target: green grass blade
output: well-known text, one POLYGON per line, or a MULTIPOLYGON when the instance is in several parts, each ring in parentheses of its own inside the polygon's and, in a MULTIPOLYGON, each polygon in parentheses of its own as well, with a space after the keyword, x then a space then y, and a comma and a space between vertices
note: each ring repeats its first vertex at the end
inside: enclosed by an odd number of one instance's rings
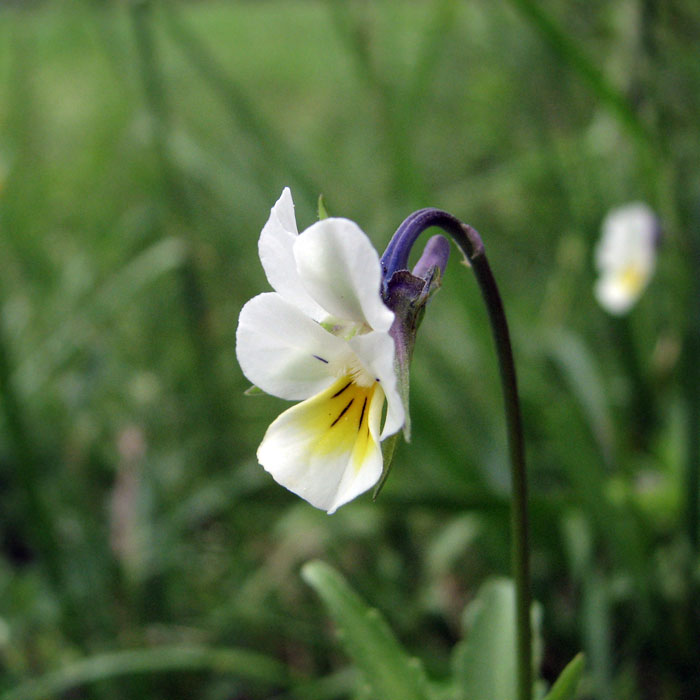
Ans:
POLYGON ((407 105, 409 109, 420 110, 428 103, 424 96, 429 95, 435 82, 435 78, 438 66, 448 44, 449 35, 454 26, 459 5, 455 0, 440 0, 435 6, 423 32, 423 41, 414 65, 408 92, 407 105))
POLYGON ((314 561, 305 565, 302 571, 303 578, 320 596, 339 628, 339 639, 362 673, 367 684, 371 687, 373 696, 378 699, 426 700, 430 697, 427 678, 419 662, 411 658, 398 642, 385 621, 377 610, 369 608, 349 586, 340 574, 323 562, 314 561))
MULTIPOLYGON (((356 14, 348 4, 330 1, 327 5, 336 35, 352 60, 358 75, 377 104, 380 121, 378 126, 382 129, 385 146, 392 173, 393 196, 399 201, 404 201, 409 204, 425 200, 426 187, 422 171, 414 152, 412 105, 406 105, 406 90, 394 79, 386 76, 387 71, 378 66, 371 52, 365 25, 366 18, 356 14)), ((425 71, 429 71, 430 65, 428 60, 425 71)))
POLYGON ((575 698, 577 689, 584 669, 584 655, 580 652, 569 662, 560 675, 547 695, 544 700, 572 700, 575 698))
POLYGON ((56 330, 39 346, 19 363, 15 371, 17 385, 28 397, 41 391, 54 372, 71 358, 73 354, 85 341, 89 329, 84 320, 102 327, 108 323, 151 284, 180 268, 186 258, 187 248, 185 242, 178 238, 170 237, 159 240, 132 258, 120 269, 114 272, 102 286, 94 289, 85 298, 83 306, 77 309, 73 315, 62 319, 56 325, 56 330))
POLYGON ((656 146, 656 140, 645 124, 641 120, 624 95, 609 82, 602 70, 595 65, 582 49, 553 19, 542 7, 542 4, 531 0, 511 0, 512 4, 520 11, 556 54, 561 58, 586 82, 598 99, 607 106, 619 121, 634 137, 652 146, 656 146))
POLYGON ((311 205, 316 202, 320 189, 304 167, 302 158, 292 150, 279 133, 210 53, 205 43, 187 27, 175 8, 166 4, 163 9, 164 28, 174 43, 221 102, 232 120, 246 132, 257 148, 262 162, 266 162, 269 167, 288 173, 295 190, 311 205))
POLYGON ((59 544, 54 531, 51 515, 46 506, 45 499, 40 487, 41 465, 38 463, 30 437, 30 427, 25 419, 23 403, 16 389, 12 374, 12 363, 3 325, 0 318, 0 415, 4 420, 7 436, 15 458, 15 474, 24 498, 24 507, 31 516, 27 519, 30 526, 33 542, 41 553, 48 577, 56 588, 60 588, 62 576, 59 544))
POLYGON ((52 697, 57 697, 72 689, 88 684, 113 678, 131 675, 183 671, 198 671, 234 675, 239 678, 269 685, 287 685, 289 680, 286 668, 278 662, 262 655, 242 649, 228 648, 185 647, 160 647, 160 648, 129 650, 103 654, 83 659, 42 677, 22 684, 0 696, 0 700, 47 700, 52 697))
MULTIPOLYGON (((499 578, 487 581, 481 588, 476 598, 466 607, 464 615, 465 639, 456 646, 454 652, 454 669, 456 685, 456 697, 466 700, 513 700, 517 695, 516 618, 514 585, 510 579, 499 578)), ((537 617, 533 616, 533 629, 535 637, 533 645, 536 655, 540 646, 537 621, 537 617)))
POLYGON ((602 455, 608 465, 613 462, 614 442, 614 425, 605 390, 605 384, 593 355, 582 338, 573 332, 561 328, 547 335, 547 353, 561 374, 568 387, 579 403, 581 410, 602 455))

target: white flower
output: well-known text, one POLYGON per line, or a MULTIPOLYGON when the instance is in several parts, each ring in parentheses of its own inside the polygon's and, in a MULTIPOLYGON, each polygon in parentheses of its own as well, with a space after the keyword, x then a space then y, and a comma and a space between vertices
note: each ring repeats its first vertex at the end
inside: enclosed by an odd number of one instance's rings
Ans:
POLYGON ((648 284, 654 271, 659 233, 659 225, 657 217, 647 205, 642 203, 633 203, 610 211, 603 222, 601 239, 596 249, 596 265, 600 275, 595 287, 595 296, 602 307, 611 314, 622 315, 628 312, 638 299, 648 284))
POLYGON ((240 314, 236 346, 237 358, 245 376, 262 391, 284 399, 302 401, 281 414, 269 427, 257 452, 258 460, 276 481, 317 507, 332 512, 375 484, 382 473, 381 440, 399 430, 404 422, 404 411, 398 390, 394 362, 394 342, 389 333, 395 314, 384 305, 380 295, 381 271, 378 256, 367 236, 350 220, 332 217, 317 222, 298 235, 291 192, 285 188, 259 238, 259 255, 267 277, 275 292, 260 294, 245 304, 240 314), (385 397, 388 411, 381 427, 385 397))

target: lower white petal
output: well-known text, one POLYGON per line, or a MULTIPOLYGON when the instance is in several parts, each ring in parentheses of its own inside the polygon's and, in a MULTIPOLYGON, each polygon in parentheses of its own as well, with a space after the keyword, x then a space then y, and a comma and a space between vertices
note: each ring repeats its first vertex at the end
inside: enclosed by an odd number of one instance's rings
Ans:
POLYGON ((598 280, 594 290, 596 298, 601 306, 608 312, 614 315, 622 315, 628 312, 638 299, 641 293, 641 288, 635 291, 631 290, 629 286, 622 283, 618 275, 605 275, 598 280))
POLYGON ((376 484, 382 472, 382 456, 379 441, 379 431, 384 400, 384 394, 378 382, 366 388, 353 383, 350 377, 344 377, 319 394, 285 411, 269 427, 257 453, 258 460, 277 482, 318 508, 332 512, 376 484))
POLYGON ((595 295, 601 306, 611 314, 621 315, 629 311, 639 298, 650 281, 652 269, 643 265, 628 264, 606 273, 597 282, 595 288, 595 295))

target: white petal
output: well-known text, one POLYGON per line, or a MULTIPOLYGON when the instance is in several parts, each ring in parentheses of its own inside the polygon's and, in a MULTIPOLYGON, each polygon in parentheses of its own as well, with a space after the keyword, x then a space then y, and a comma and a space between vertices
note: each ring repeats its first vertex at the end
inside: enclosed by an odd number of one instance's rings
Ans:
POLYGON ((368 433, 365 443, 356 444, 350 468, 346 469, 337 490, 335 499, 328 511, 330 515, 339 507, 352 500, 369 489, 377 483, 383 471, 383 458, 380 445, 379 433, 384 402, 384 394, 381 387, 377 387, 369 402, 367 423, 368 433))
POLYGON ((276 214, 282 227, 286 230, 296 234, 298 233, 295 216, 293 199, 289 187, 285 187, 280 197, 270 212, 276 214))
POLYGON ((620 269, 632 264, 645 270, 653 271, 656 255, 656 245, 659 227, 658 221, 652 210, 644 203, 633 203, 610 211, 603 221, 601 239, 596 249, 596 263, 599 270, 603 273, 620 269))
POLYGON ((381 435, 381 440, 402 428, 405 420, 404 407, 398 389, 398 385, 394 361, 395 353, 395 346, 393 338, 388 333, 378 332, 372 332, 356 336, 348 342, 355 352, 368 373, 380 382, 387 400, 387 413, 381 435))
POLYGON ((285 188, 271 211, 270 216, 261 233, 258 244, 259 256, 270 285, 284 298, 304 311, 307 315, 316 320, 321 320, 327 315, 305 290, 298 275, 293 252, 294 243, 298 237, 292 197, 289 188, 285 188))
POLYGON ((358 387, 345 376, 323 392, 285 411, 269 427, 257 453, 259 461, 275 480, 316 507, 332 512, 376 483, 382 473, 382 454, 377 438, 384 397, 380 386, 358 387))
POLYGON ((307 292, 331 315, 343 320, 365 323, 375 330, 388 331, 395 315, 382 302, 380 294, 381 272, 378 254, 367 237, 355 223, 346 219, 330 218, 315 223, 301 234, 294 244, 294 254, 299 276, 307 292))
POLYGON ((656 260, 659 231, 659 223, 654 213, 645 203, 634 203, 620 207, 609 212, 602 224, 602 236, 596 248, 596 264, 601 276, 595 286, 595 296, 603 308, 612 314, 621 315, 629 311, 647 286, 654 271, 656 260))
POLYGON ((347 343, 331 334, 293 305, 274 292, 256 296, 245 304, 240 314, 236 337, 236 350, 238 361, 245 376, 254 384, 267 393, 283 398, 296 400, 309 398, 335 381, 329 366, 342 364, 348 353, 347 343))
POLYGON ((612 273, 603 275, 597 282, 594 289, 595 296, 600 305, 608 312, 614 315, 623 315, 627 313, 637 301, 646 286, 646 281, 643 285, 633 288, 624 282, 620 275, 612 273))

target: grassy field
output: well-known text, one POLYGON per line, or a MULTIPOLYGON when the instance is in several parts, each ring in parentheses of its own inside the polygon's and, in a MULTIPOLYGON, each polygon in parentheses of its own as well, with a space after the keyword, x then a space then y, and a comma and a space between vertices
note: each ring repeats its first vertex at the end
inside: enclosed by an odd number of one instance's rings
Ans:
MULTIPOLYGON (((497 577, 510 576, 508 461, 499 377, 487 317, 472 275, 454 250, 440 292, 430 304, 416 344, 411 383, 412 442, 400 445, 388 484, 375 503, 367 494, 330 517, 277 486, 258 464, 254 454, 267 426, 287 405, 276 397, 249 397, 234 351, 238 313, 247 299, 269 289, 257 256, 257 238, 284 185, 292 187, 300 230, 314 222, 321 192, 331 214, 354 219, 381 252, 402 220, 419 207, 437 206, 472 224, 484 239, 511 323, 523 408, 531 491, 533 594, 540 608, 538 677, 550 684, 579 650, 586 656, 579 698, 649 700, 698 697, 700 649, 698 487, 700 464, 700 234, 698 10, 692 2, 471 2, 260 1, 179 3, 58 1, 0 8, 0 700, 78 698, 329 699, 380 700, 367 669, 333 632, 344 624, 317 597, 322 569, 300 575, 304 563, 320 558, 342 573, 361 598, 380 611, 407 654, 420 658, 437 698, 451 699, 451 652, 463 635, 463 611, 497 577), (594 300, 594 249, 606 211, 631 201, 646 201, 659 215, 664 233, 655 277, 628 317, 612 318, 594 300)), ((482 699, 466 682, 463 700, 482 699)))

